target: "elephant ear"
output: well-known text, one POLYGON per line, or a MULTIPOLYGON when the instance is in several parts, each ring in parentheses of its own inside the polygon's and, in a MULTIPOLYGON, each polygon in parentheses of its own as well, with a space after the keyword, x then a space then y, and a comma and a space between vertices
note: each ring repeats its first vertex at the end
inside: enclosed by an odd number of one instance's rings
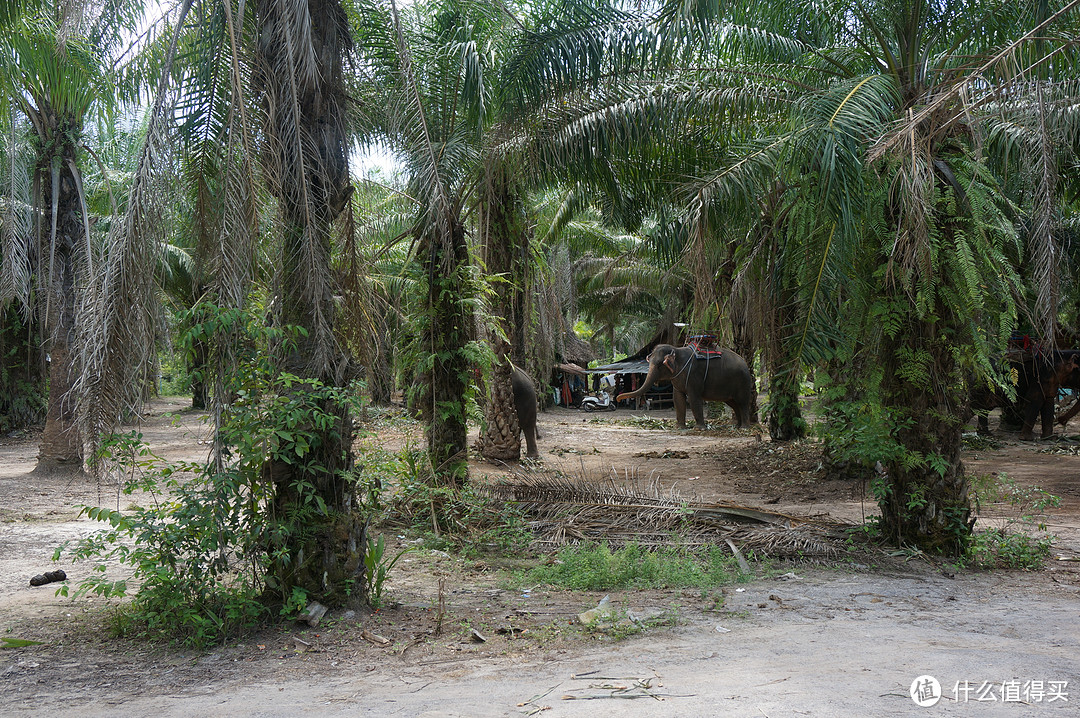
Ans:
POLYGON ((664 358, 662 363, 674 374, 676 373, 675 360, 675 356, 674 352, 669 352, 664 358))

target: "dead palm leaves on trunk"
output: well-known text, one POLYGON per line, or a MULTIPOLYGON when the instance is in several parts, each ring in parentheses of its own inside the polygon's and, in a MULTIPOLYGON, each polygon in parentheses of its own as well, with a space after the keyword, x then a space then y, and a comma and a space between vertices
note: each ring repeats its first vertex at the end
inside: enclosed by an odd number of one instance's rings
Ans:
POLYGON ((730 542, 742 550, 779 558, 836 558, 843 550, 844 531, 850 524, 824 515, 798 515, 775 512, 731 503, 703 502, 686 499, 674 489, 662 489, 655 480, 646 485, 631 478, 630 485, 617 485, 612 476, 604 485, 562 473, 540 475, 518 470, 512 480, 485 487, 484 491, 494 498, 513 503, 529 518, 537 544, 555 546, 585 541, 601 541, 617 545, 632 543, 645 546, 669 545, 676 541, 682 546, 702 546, 730 542))

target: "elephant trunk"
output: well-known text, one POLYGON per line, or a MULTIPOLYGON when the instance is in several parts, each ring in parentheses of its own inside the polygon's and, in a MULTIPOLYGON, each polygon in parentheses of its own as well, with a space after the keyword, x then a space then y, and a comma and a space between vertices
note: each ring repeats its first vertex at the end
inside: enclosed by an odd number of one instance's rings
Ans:
POLYGON ((650 389, 656 380, 659 371, 658 366, 650 362, 650 369, 641 387, 632 392, 621 393, 616 397, 616 401, 621 401, 625 399, 639 399, 643 397, 646 392, 650 389))

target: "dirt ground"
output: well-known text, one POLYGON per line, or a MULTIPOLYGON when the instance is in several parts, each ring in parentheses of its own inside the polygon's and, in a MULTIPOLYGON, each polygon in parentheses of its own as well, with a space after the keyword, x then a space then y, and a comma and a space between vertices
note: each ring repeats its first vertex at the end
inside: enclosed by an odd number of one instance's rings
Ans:
MULTIPOLYGON (((1062 505, 1048 511, 1047 525, 1057 536, 1052 559, 1042 571, 963 572, 922 558, 880 556, 832 567, 793 564, 724 590, 614 591, 610 601, 639 615, 667 614, 674 622, 626 638, 583 630, 576 623, 577 614, 598 604, 601 593, 506 588, 495 565, 438 552, 410 553, 395 567, 386 590, 395 604, 374 614, 336 612, 320 626, 286 625, 204 652, 109 637, 105 602, 57 598, 54 585, 30 588, 29 577, 58 567, 50 561, 56 545, 100 528, 77 514, 79 504, 125 507, 114 486, 32 475, 39 438, 33 434, 0 439, 0 637, 41 641, 40 645, 0 649, 0 715, 163 716, 515 716, 907 716, 921 713, 966 716, 1080 716, 1080 477, 1079 436, 1028 444, 1005 432, 995 445, 964 453, 969 472, 1007 472, 1019 485, 1037 485, 1062 498, 1062 505), (908 694, 913 681, 926 674, 940 681, 942 701, 921 709, 908 694), (439 578, 446 588, 441 635, 436 635, 439 578)), ((757 431, 676 432, 630 418, 673 419, 671 410, 590 414, 560 408, 540 414, 542 465, 591 479, 651 481, 693 500, 734 502, 791 513, 822 514, 857 523, 874 510, 863 485, 822 477, 814 444, 774 445, 757 431)), ((203 420, 177 399, 155 401, 141 430, 155 452, 166 458, 198 460, 207 454, 203 420)), ((397 449, 416 429, 382 427, 372 440, 397 449)), ((983 523, 1001 523, 1008 507, 983 507, 983 523)), ((72 583, 88 574, 89 566, 63 564, 72 583)), ((473 464, 477 478, 505 473, 500 466, 473 464)), ((411 539, 390 535, 395 546, 411 539)))

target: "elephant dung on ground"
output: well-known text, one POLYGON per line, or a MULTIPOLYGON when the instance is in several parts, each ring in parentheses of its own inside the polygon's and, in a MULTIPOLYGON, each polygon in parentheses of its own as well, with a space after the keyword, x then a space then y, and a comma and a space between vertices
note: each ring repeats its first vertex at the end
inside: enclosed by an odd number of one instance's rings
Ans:
POLYGON ((520 427, 525 436, 527 449, 526 457, 536 459, 539 455, 536 442, 540 436, 536 426, 537 418, 537 397, 533 380, 519 367, 513 365, 511 378, 517 416, 520 427))
POLYGON ((726 349, 699 355, 693 347, 675 347, 664 343, 655 347, 648 357, 649 371, 643 385, 637 391, 619 394, 617 400, 642 398, 656 382, 671 381, 678 429, 685 429, 686 406, 688 401, 698 428, 705 428, 704 401, 719 401, 728 404, 733 410, 737 427, 742 428, 758 421, 751 408, 755 383, 751 371, 743 358, 731 350, 726 349))

